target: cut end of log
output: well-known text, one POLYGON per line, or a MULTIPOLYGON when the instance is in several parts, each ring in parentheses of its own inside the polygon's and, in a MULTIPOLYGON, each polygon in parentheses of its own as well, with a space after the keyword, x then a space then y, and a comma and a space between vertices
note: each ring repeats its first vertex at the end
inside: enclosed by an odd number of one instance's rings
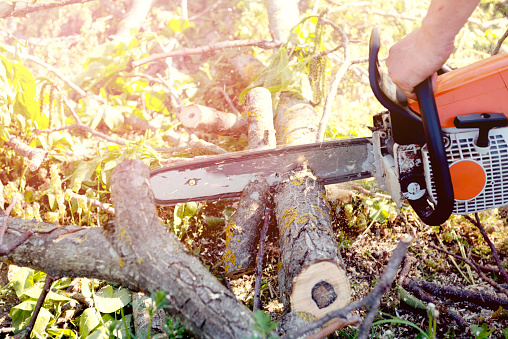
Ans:
POLYGON ((200 123, 202 119, 202 115, 200 107, 196 105, 190 105, 183 108, 180 117, 180 119, 182 123, 185 127, 191 128, 195 128, 200 123))
POLYGON ((315 261, 306 267, 297 275, 293 281, 293 289, 291 295, 291 309, 296 312, 307 312, 319 318, 334 310, 340 309, 350 302, 351 296, 349 281, 343 269, 335 263, 331 261, 315 261))

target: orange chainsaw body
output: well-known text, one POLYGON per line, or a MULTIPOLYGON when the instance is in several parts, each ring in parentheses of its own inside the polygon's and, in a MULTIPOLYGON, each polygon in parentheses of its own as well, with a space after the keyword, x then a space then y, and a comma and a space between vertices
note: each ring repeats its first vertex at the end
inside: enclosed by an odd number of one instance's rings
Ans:
MULTIPOLYGON (((443 74, 438 77, 436 85, 435 96, 440 122, 442 128, 449 128, 454 127, 454 120, 456 116, 479 113, 504 113, 508 118, 508 53, 503 53, 477 62, 472 64, 443 74)), ((415 101, 411 101, 408 106, 414 111, 419 113, 418 103, 415 101)))

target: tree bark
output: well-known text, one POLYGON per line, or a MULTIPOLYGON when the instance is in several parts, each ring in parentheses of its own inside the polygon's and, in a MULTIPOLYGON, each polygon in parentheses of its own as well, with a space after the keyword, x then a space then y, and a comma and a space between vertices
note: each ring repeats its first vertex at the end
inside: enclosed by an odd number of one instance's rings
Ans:
POLYGON ((27 240, 8 254, 0 257, 2 261, 43 271, 55 276, 82 277, 97 278, 120 283, 132 290, 147 293, 159 290, 167 292, 167 297, 172 307, 170 311, 181 320, 192 333, 199 337, 218 338, 234 338, 251 336, 253 321, 251 312, 236 299, 233 293, 224 288, 212 274, 194 257, 188 254, 175 235, 169 233, 157 216, 152 193, 148 178, 149 174, 148 168, 139 160, 129 160, 121 163, 113 172, 111 182, 112 193, 116 214, 114 222, 102 228, 89 228, 73 226, 60 226, 29 220, 9 218, 9 230, 4 241, 8 244, 28 229, 35 233, 27 240))
MULTIPOLYGON (((270 185, 262 178, 255 178, 243 191, 238 208, 226 229, 226 247, 223 258, 226 275, 230 278, 234 279, 254 270, 256 247, 259 241, 260 225, 263 219, 265 209, 270 201, 270 185)), ((275 147, 275 131, 273 127, 273 119, 271 95, 267 89, 261 88, 254 88, 247 93, 246 103, 249 126, 248 131, 248 145, 249 149, 271 148, 275 147)))
POLYGON ((235 114, 222 112, 210 107, 192 104, 183 108, 180 115, 180 120, 185 127, 198 130, 209 133, 213 133, 223 135, 228 135, 237 136, 247 132, 247 121, 246 119, 235 114))
MULTIPOLYGON (((276 208, 275 212, 280 235, 279 288, 282 302, 291 313, 309 312, 313 317, 318 318, 349 303, 351 295, 349 283, 344 270, 336 239, 331 226, 330 207, 326 199, 324 186, 312 173, 312 168, 307 169, 304 161, 300 168, 287 174, 277 188, 274 200, 276 208)), ((307 102, 290 96, 282 93, 275 121, 278 143, 287 144, 300 144, 314 142, 320 116, 307 102)), ((293 319, 300 318, 302 323, 306 323, 305 317, 289 315, 293 319)), ((290 329, 282 327, 280 331, 284 332, 290 329)))
POLYGON ((276 40, 285 43, 289 37, 290 31, 299 21, 299 15, 298 0, 266 0, 266 4, 269 18, 269 28, 275 41, 276 40))

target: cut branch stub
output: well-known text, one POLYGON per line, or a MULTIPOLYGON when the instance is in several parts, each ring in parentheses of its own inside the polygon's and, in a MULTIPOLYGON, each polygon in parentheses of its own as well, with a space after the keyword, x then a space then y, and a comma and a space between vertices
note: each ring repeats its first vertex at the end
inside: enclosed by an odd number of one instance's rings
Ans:
POLYGON ((270 148, 274 148, 276 145, 272 106, 271 93, 266 88, 258 87, 249 91, 246 97, 248 128, 248 145, 249 149, 270 148))
POLYGON ((192 104, 183 108, 180 115, 180 120, 185 127, 198 130, 209 133, 213 133, 223 135, 240 135, 247 132, 247 120, 244 118, 235 114, 222 112, 210 107, 192 104))
POLYGON ((291 310, 295 312, 308 312, 318 318, 333 310, 339 309, 349 303, 351 295, 349 283, 344 270, 334 233, 331 226, 330 210, 324 194, 324 187, 311 172, 304 168, 286 175, 277 188, 277 192, 274 199, 276 206, 276 216, 280 234, 281 266, 284 277, 278 282, 283 296, 281 300, 286 307, 291 306, 291 310))
POLYGON ((264 178, 255 178, 244 190, 238 208, 226 228, 226 248, 223 256, 224 268, 227 277, 234 279, 244 274, 249 273, 254 269, 254 255, 256 251, 256 246, 259 239, 259 224, 263 218, 265 207, 268 203, 270 198, 270 187, 264 178))

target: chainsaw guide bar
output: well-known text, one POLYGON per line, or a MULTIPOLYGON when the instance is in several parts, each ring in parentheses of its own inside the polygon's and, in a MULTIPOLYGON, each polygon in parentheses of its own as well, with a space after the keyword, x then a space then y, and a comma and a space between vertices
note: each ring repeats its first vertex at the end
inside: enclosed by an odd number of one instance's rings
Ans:
POLYGON ((191 160, 182 164, 157 169, 151 172, 150 182, 153 190, 156 204, 167 205, 190 201, 201 201, 216 200, 226 198, 239 197, 247 184, 257 176, 265 177, 273 191, 281 180, 284 173, 295 169, 301 164, 306 162, 307 167, 325 184, 339 183, 371 177, 374 170, 373 162, 372 145, 369 138, 357 138, 345 140, 336 140, 304 145, 288 146, 272 149, 235 152, 231 154, 214 156, 201 160, 191 160))

